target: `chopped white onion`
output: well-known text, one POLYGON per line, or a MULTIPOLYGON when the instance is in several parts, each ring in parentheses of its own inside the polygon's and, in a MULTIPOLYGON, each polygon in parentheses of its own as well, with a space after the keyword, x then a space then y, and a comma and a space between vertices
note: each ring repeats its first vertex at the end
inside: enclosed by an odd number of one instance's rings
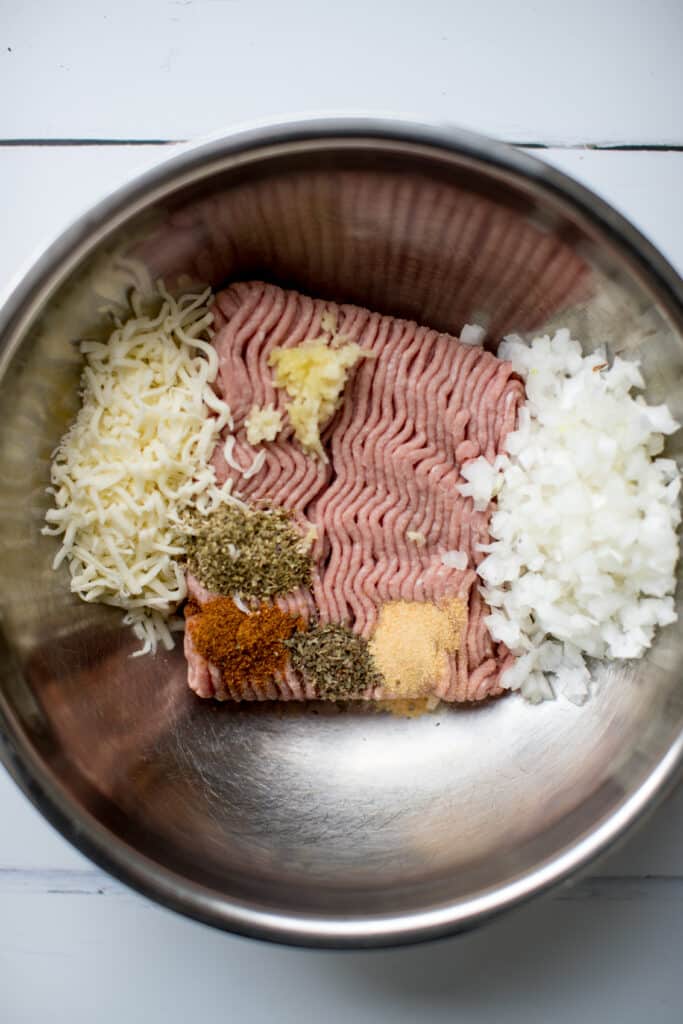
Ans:
POLYGON ((441 562, 446 567, 464 571, 468 565, 468 556, 466 552, 458 550, 450 550, 441 554, 441 562))
POLYGON ((673 459, 651 457, 663 448, 663 436, 679 429, 666 405, 647 406, 642 396, 632 397, 631 389, 644 387, 638 364, 617 358, 609 368, 604 349, 584 357, 579 344, 563 329, 553 337, 541 337, 528 344, 515 336, 505 340, 498 351, 526 381, 527 402, 520 412, 517 429, 507 439, 508 458, 499 458, 493 466, 481 458, 463 466, 461 492, 472 497, 476 510, 497 494, 497 505, 489 521, 493 543, 479 548, 487 554, 478 566, 483 596, 493 611, 485 620, 492 636, 518 656, 515 664, 502 675, 502 685, 520 691, 533 702, 560 694, 578 704, 588 697, 590 677, 583 655, 601 658, 639 658, 651 644, 656 629, 676 621, 673 599, 678 548, 680 475, 673 459))
POLYGON ((473 324, 465 324, 461 330, 459 339, 462 344, 481 347, 482 346, 486 335, 486 331, 482 326, 473 324))

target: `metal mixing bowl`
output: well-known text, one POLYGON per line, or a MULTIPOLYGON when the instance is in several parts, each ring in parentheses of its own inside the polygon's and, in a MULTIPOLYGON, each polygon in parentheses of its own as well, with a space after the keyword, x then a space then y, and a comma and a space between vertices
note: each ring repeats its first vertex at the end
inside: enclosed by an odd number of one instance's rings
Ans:
POLYGON ((683 753, 683 639, 678 625, 662 631, 646 659, 595 667, 596 696, 582 709, 562 701, 531 708, 515 695, 474 708, 449 708, 415 719, 337 707, 219 706, 197 700, 186 689, 182 653, 130 659, 136 644, 115 610, 85 605, 70 596, 66 571, 51 572, 55 541, 40 535, 51 452, 77 406, 78 338, 107 333, 106 305, 121 298, 129 280, 121 269, 124 256, 175 282, 184 274, 218 284, 230 278, 266 278, 310 293, 358 303, 455 332, 466 322, 484 323, 493 337, 567 323, 588 346, 603 342, 642 357, 652 400, 665 401, 683 418, 683 306, 680 280, 657 252, 606 204, 563 175, 521 152, 463 133, 397 123, 356 120, 311 122, 253 130, 194 148, 131 183, 84 216, 44 253, 7 302, 1 315, 0 528, 1 659, 0 728, 4 763, 45 816, 93 860, 154 899, 214 925, 262 938, 321 946, 368 946, 412 941, 467 928, 570 875, 614 841, 672 783, 683 753))

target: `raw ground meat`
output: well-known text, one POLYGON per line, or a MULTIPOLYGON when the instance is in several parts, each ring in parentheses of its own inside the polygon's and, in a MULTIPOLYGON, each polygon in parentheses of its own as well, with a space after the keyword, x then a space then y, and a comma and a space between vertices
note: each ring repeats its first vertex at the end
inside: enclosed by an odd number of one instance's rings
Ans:
MULTIPOLYGON (((231 457, 246 470, 256 454, 247 442, 244 421, 253 405, 275 404, 287 425, 275 441, 262 446, 267 456, 261 470, 247 479, 226 463, 220 443, 213 460, 219 479, 234 478, 235 488, 250 503, 266 500, 294 511, 300 524, 316 526, 312 589, 281 598, 279 605, 307 618, 316 613, 322 622, 342 622, 367 639, 371 636, 381 603, 397 600, 442 602, 456 596, 468 605, 468 623, 460 650, 449 658, 447 669, 434 683, 433 694, 447 702, 478 701, 500 693, 499 676, 511 659, 505 646, 492 641, 482 618, 489 612, 479 594, 475 567, 484 556, 476 545, 489 543, 489 512, 479 512, 456 489, 463 463, 480 455, 493 460, 516 421, 517 409, 524 396, 523 386, 506 363, 487 352, 411 322, 307 297, 259 282, 233 284, 215 297, 215 344, 221 362, 216 388, 233 410, 235 444, 231 457), (341 407, 322 434, 329 463, 305 455, 293 437, 285 415, 286 393, 274 387, 268 358, 274 346, 291 347, 322 334, 321 319, 325 312, 336 317, 338 334, 373 353, 353 370, 341 407), (449 550, 465 551, 470 562, 465 570, 444 567, 440 555, 449 550), (408 533, 420 534, 424 541, 409 540, 408 533)), ((292 671, 262 688, 244 687, 239 693, 226 689, 217 670, 194 649, 190 616, 185 641, 190 687, 201 696, 243 700, 305 700, 316 696, 292 671)), ((189 576, 189 594, 200 606, 211 596, 189 576)), ((365 693, 368 700, 388 697, 380 688, 365 693)))

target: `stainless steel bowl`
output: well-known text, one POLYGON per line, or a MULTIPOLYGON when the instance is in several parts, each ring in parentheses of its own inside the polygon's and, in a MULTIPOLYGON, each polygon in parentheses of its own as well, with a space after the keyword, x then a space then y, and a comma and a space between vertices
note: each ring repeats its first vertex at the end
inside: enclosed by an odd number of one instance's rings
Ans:
POLYGON ((336 299, 352 301, 457 332, 465 321, 485 323, 491 336, 567 323, 588 346, 604 342, 642 357, 652 399, 665 400, 683 417, 683 304, 680 280, 657 252, 612 209, 576 183, 528 155, 468 134, 400 123, 334 120, 282 125, 244 133, 196 147, 154 169, 91 210, 46 251, 6 303, 1 317, 0 532, 1 659, 0 722, 2 757, 18 782, 48 819, 93 860, 154 899, 221 928, 279 941, 320 946, 373 946, 418 940, 473 926, 577 871, 621 835, 672 782, 683 754, 682 639, 680 627, 665 629, 644 661, 595 667, 596 697, 582 709, 560 702, 531 708, 514 696, 474 708, 446 708, 416 720, 338 707, 216 706, 196 700, 185 688, 182 654, 130 659, 134 644, 116 611, 83 605, 69 595, 67 575, 49 570, 55 542, 40 535, 50 454, 76 407, 79 364, 74 340, 107 330, 103 307, 123 294, 122 257, 173 280, 185 273, 218 284, 231 277, 263 277, 336 299))

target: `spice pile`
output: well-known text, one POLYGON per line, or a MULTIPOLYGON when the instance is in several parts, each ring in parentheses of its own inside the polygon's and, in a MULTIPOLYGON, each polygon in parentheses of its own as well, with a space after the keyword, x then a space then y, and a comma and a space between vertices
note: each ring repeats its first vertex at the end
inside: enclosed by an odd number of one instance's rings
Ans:
POLYGON ((295 631, 303 628, 303 621, 285 613, 276 607, 261 604, 257 610, 249 613, 242 612, 230 598, 218 597, 207 602, 200 608, 190 601, 186 610, 188 625, 195 648, 205 659, 219 670, 224 687, 229 693, 241 695, 246 685, 253 688, 266 683, 276 674, 283 671, 288 654, 285 644, 295 631))
POLYGON ((209 288, 174 296, 159 281, 156 291, 135 286, 125 321, 116 316, 108 340, 82 339, 81 409, 50 459, 51 502, 43 532, 60 539, 53 568, 65 561, 73 594, 122 608, 145 652, 173 647, 174 614, 187 597, 185 644, 190 687, 201 696, 264 700, 340 699, 481 701, 515 688, 532 702, 562 694, 579 704, 590 694, 591 673, 583 658, 642 658, 660 628, 674 623, 681 479, 675 459, 661 456, 667 436, 680 429, 667 407, 646 404, 639 365, 598 350, 587 356, 566 330, 529 342, 511 336, 500 345, 500 359, 483 349, 481 329, 466 325, 459 340, 415 323, 253 282, 235 282, 213 297, 209 288))
POLYGON ((442 677, 447 666, 448 655, 457 652, 467 619, 467 609, 463 602, 453 598, 441 608, 432 603, 401 601, 387 603, 382 607, 370 650, 374 662, 384 681, 386 696, 409 697, 423 696, 442 677))
MULTIPOLYGON (((328 700, 419 698, 434 686, 459 644, 465 607, 406 601, 385 604, 369 641, 349 627, 358 620, 340 606, 332 611, 320 603, 320 573, 336 531, 345 536, 344 515, 338 515, 332 528, 316 517, 315 500, 340 467, 330 466, 331 448, 326 431, 336 414, 349 413, 348 388, 355 373, 373 377, 379 353, 372 329, 363 337, 350 310, 298 296, 296 305, 304 330, 288 320, 288 331, 259 329, 249 343, 247 375, 218 373, 230 349, 213 344, 213 326, 235 313, 208 289, 175 297, 160 283, 146 300, 134 292, 128 320, 117 322, 107 342, 84 341, 83 405, 55 454, 51 469, 53 508, 48 511, 45 531, 62 539, 54 566, 67 559, 72 590, 88 601, 99 600, 121 606, 146 652, 173 645, 172 629, 183 624, 172 615, 187 597, 185 645, 192 689, 204 696, 254 699, 315 697, 328 700), (317 523, 325 539, 314 573, 311 550, 316 528, 304 529, 309 519, 317 523), (247 397, 227 393, 226 378, 242 380, 247 397), (268 504, 276 492, 297 512, 268 504), (257 387, 249 376, 257 364, 260 368, 257 387), (192 685, 194 671, 202 673, 202 684, 192 685), (284 487, 271 486, 281 473, 284 487)), ((235 295, 277 299, 283 294, 266 286, 235 286, 235 295)), ((385 319, 379 334, 409 343, 408 335, 385 319)), ((425 533, 407 529, 407 538, 417 546, 426 546, 425 533)), ((399 349, 387 361, 399 365, 399 349)))
POLYGON ((282 679, 288 662, 309 692, 324 700, 351 700, 379 696, 390 699, 422 697, 445 672, 448 656, 457 651, 467 616, 465 604, 454 598, 441 607, 429 602, 396 601, 383 605, 371 643, 344 625, 309 623, 269 602, 311 585, 311 563, 307 540, 298 530, 290 513, 277 508, 257 509, 223 504, 203 515, 194 515, 188 523, 186 544, 188 568, 203 590, 201 599, 193 596, 186 611, 187 627, 195 651, 221 674, 222 693, 235 697, 267 687, 273 679, 282 679))
POLYGON ((244 509, 224 504, 204 516, 194 516, 189 522, 189 535, 186 545, 189 571, 211 592, 222 595, 238 595, 243 598, 269 599, 309 585, 311 573, 310 557, 306 550, 306 541, 295 528, 291 514, 282 509, 244 509))
POLYGON ((312 683, 319 698, 324 699, 357 699, 383 684, 384 680, 375 665, 366 641, 345 626, 337 624, 310 627, 306 632, 293 632, 284 643, 290 654, 292 667, 302 675, 305 682, 312 683))

